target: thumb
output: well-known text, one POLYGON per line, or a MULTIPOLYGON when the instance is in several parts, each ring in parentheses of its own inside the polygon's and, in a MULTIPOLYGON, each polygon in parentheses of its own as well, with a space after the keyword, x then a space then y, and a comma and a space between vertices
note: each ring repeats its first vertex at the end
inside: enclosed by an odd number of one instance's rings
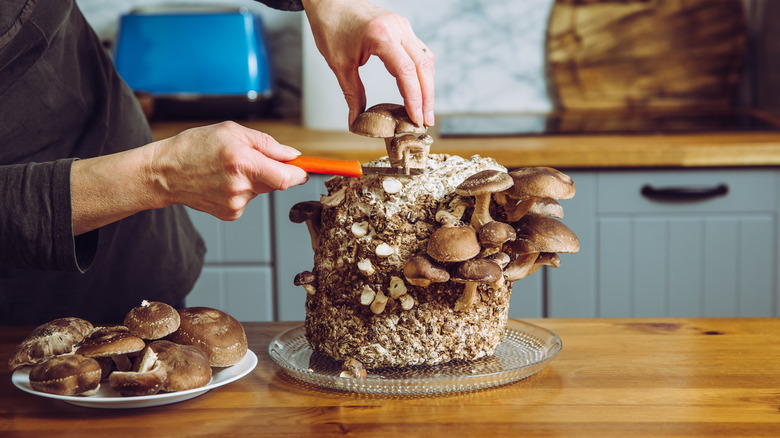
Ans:
POLYGON ((344 69, 341 71, 334 71, 345 98, 347 104, 349 109, 348 118, 348 123, 350 127, 352 123, 358 115, 364 111, 366 106, 366 96, 364 86, 359 74, 358 67, 344 69))

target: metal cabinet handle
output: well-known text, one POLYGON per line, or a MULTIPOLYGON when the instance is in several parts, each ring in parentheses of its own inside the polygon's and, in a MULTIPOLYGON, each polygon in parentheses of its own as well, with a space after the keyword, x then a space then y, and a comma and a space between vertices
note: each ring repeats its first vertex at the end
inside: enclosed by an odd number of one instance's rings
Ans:
POLYGON ((719 196, 723 196, 727 194, 730 188, 725 184, 720 184, 716 186, 702 187, 663 187, 657 188, 648 184, 641 187, 641 194, 646 198, 657 201, 699 201, 708 199, 719 196))

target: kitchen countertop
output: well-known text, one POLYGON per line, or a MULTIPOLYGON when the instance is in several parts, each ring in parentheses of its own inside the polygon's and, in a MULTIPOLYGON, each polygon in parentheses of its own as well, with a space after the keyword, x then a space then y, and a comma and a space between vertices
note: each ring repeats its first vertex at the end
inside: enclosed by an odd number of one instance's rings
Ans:
MULTIPOLYGON (((527 166, 548 166, 564 169, 736 167, 755 166, 780 166, 780 132, 732 132, 688 134, 586 135, 547 135, 512 137, 440 137, 435 125, 429 132, 434 138, 432 153, 446 153, 468 157, 474 154, 494 158, 507 168, 527 166)), ((298 121, 271 119, 240 123, 270 134, 280 142, 297 148, 306 155, 355 160, 365 162, 387 155, 383 140, 364 137, 344 131, 323 131, 304 128, 298 121)), ((156 122, 151 125, 156 139, 165 138, 192 127, 211 123, 210 122, 156 122)))
MULTIPOLYGON (((245 323, 250 346, 260 360, 254 372, 239 380, 183 402, 151 408, 123 409, 93 409, 32 395, 13 387, 8 369, 0 372, 0 436, 165 436, 377 436, 436 436, 499 437, 503 436, 632 437, 776 436, 780 426, 780 318, 715 319, 711 318, 660 319, 539 319, 526 321, 554 331, 563 341, 563 350, 541 372, 526 379, 491 389, 447 395, 410 397, 361 395, 318 388, 289 377, 274 363, 266 351, 273 336, 300 323, 245 323)), ((32 327, 11 327, 0 330, 0 352, 4 358, 32 327)))

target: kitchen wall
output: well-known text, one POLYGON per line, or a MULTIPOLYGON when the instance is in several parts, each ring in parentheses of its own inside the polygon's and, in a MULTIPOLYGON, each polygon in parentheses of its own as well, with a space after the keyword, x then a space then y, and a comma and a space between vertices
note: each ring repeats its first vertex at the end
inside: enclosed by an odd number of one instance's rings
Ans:
MULTIPOLYGON (((429 0, 422 3, 418 0, 376 0, 377 4, 407 17, 418 35, 436 54, 436 100, 438 112, 460 112, 469 111, 486 112, 547 111, 550 107, 544 79, 543 64, 544 31, 552 0, 525 0, 521 2, 497 2, 493 0, 429 0)), ((286 115, 295 115, 301 112, 301 102, 296 90, 302 90, 302 64, 306 62, 316 78, 312 86, 327 97, 317 99, 315 112, 325 115, 341 111, 345 115, 338 118, 339 128, 346 118, 346 107, 335 79, 312 45, 302 54, 301 28, 305 29, 303 13, 276 11, 250 0, 192 0, 191 3, 212 3, 246 6, 263 17, 278 78, 284 78, 286 83, 280 88, 281 112, 286 115)), ((153 0, 76 0, 86 17, 103 39, 112 40, 117 32, 119 15, 137 7, 181 2, 153 0)), ((361 70, 366 86, 369 105, 383 101, 401 101, 392 79, 374 58, 361 70)))
MULTIPOLYGON (((407 17, 418 35, 436 54, 436 113, 480 112, 543 112, 553 107, 547 92, 544 71, 544 33, 553 0, 527 0, 514 2, 486 0, 374 0, 377 4, 407 17)), ((346 118, 346 107, 335 79, 314 47, 304 15, 298 12, 275 11, 253 0, 190 0, 189 2, 244 6, 260 14, 264 20, 277 78, 281 78, 277 88, 278 110, 282 115, 295 116, 303 113, 304 122, 314 127, 343 129, 346 118), (306 69, 309 79, 301 72, 306 69)), ((780 114, 780 2, 769 0, 745 0, 750 30, 749 63, 745 73, 740 99, 743 103, 758 105, 780 114)), ((167 0, 77 0, 85 15, 101 37, 109 41, 115 37, 119 15, 136 7, 182 2, 167 0)), ((393 81, 376 58, 360 69, 366 86, 368 104, 390 101, 401 102, 393 81)))

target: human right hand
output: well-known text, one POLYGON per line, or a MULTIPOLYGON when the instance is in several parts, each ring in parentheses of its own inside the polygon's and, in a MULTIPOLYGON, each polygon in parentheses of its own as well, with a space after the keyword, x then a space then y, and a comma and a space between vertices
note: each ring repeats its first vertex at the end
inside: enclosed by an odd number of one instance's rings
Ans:
POLYGON ((318 48, 337 78, 349 106, 349 125, 366 108, 366 93, 359 74, 359 67, 365 64, 372 55, 379 57, 390 74, 395 77, 409 117, 418 125, 432 126, 434 122, 434 54, 414 33, 406 18, 364 0, 302 0, 318 48))
POLYGON ((222 220, 234 220, 240 217, 249 202, 259 194, 288 188, 306 182, 309 176, 301 168, 283 163, 300 155, 294 148, 280 144, 268 135, 232 122, 224 122, 220 124, 190 129, 173 137, 120 153, 75 161, 71 170, 71 196, 74 235, 78 235, 116 221, 140 211, 180 204, 208 213, 222 220))
POLYGON ((250 200, 259 194, 284 189, 307 182, 307 173, 297 167, 283 163, 301 154, 291 147, 280 144, 270 136, 232 122, 225 122, 220 124, 187 130, 177 135, 154 144, 155 154, 152 160, 153 174, 158 175, 158 182, 170 196, 171 203, 180 203, 213 215, 223 220, 233 220, 239 217, 250 200))

